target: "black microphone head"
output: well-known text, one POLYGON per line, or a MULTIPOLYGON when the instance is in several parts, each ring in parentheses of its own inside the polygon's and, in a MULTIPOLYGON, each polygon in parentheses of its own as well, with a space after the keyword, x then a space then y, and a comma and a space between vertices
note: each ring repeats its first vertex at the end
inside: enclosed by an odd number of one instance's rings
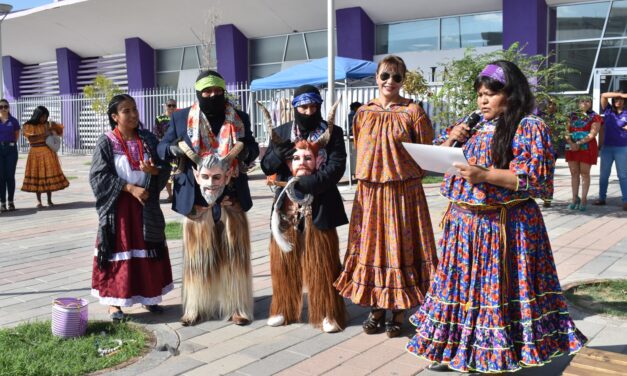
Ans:
POLYGON ((466 123, 471 129, 475 126, 477 125, 481 118, 481 113, 478 111, 474 112, 468 117, 466 123))

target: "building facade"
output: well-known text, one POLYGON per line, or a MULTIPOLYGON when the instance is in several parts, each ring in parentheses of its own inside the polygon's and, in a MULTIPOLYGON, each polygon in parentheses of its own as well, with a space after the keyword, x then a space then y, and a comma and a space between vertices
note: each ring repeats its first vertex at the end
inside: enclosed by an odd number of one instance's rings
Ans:
MULTIPOLYGON (((300 0, 275 0, 269 3, 250 0, 231 0, 227 2, 192 0, 169 2, 158 0, 66 0, 10 14, 2 24, 2 69, 5 97, 11 99, 27 96, 63 95, 76 94, 98 74, 104 74, 125 90, 133 91, 157 87, 191 87, 200 66, 216 68, 229 83, 246 82, 272 74, 295 64, 327 55, 326 3, 300 0)), ((442 62, 464 55, 464 49, 471 47, 483 52, 507 47, 518 41, 529 55, 555 53, 555 59, 579 70, 568 79, 577 93, 592 92, 596 86, 601 90, 627 88, 627 0, 591 1, 549 0, 469 0, 462 2, 435 2, 423 0, 392 0, 385 2, 370 0, 336 0, 336 55, 374 61, 388 54, 396 54, 404 58, 410 69, 420 68, 430 80, 438 80, 442 62)))

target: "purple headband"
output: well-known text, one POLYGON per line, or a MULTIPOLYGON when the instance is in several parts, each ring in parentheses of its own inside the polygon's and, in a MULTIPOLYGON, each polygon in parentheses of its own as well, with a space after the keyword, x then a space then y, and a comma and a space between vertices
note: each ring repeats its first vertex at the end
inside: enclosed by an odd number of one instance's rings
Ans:
POLYGON ((488 64, 481 72, 478 76, 489 77, 497 81, 498 81, 504 85, 506 84, 506 81, 503 69, 499 66, 494 64, 488 64))

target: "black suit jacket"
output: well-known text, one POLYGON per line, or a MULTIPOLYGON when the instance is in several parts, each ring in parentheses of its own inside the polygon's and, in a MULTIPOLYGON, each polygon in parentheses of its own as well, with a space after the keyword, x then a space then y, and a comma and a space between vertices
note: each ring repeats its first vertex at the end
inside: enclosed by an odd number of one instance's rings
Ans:
MULTIPOLYGON (((173 190, 173 200, 172 209, 177 212, 183 215, 188 215, 191 211, 195 202, 201 205, 204 201, 200 195, 200 191, 193 174, 192 167, 193 162, 186 161, 184 169, 182 173, 175 176, 173 190)), ((166 132, 157 149, 159 157, 168 161, 174 158, 170 153, 169 146, 176 140, 180 138, 183 140, 191 147, 191 141, 187 133, 187 121, 190 109, 189 107, 178 111, 173 114, 166 132)), ((245 113, 241 111, 236 111, 244 124, 245 132, 245 136, 239 140, 244 143, 244 150, 240 156, 244 158, 244 163, 248 164, 255 160, 259 154, 259 148, 255 139, 252 134, 249 116, 245 113)), ((248 176, 240 171, 239 176, 233 180, 234 192, 239 203, 244 211, 248 211, 252 206, 252 200, 248 183, 248 176)), ((229 195, 228 186, 224 194, 229 195)))
MULTIPOLYGON (((331 229, 348 223, 348 219, 344 208, 343 201, 338 189, 337 184, 343 176, 346 166, 346 152, 342 128, 335 126, 333 130, 330 140, 326 146, 327 158, 326 165, 311 175, 301 177, 297 186, 302 193, 313 194, 314 198, 312 205, 312 219, 317 228, 321 230, 331 229)), ((287 164, 274 151, 272 143, 271 142, 261 161, 261 168, 266 175, 277 174, 277 181, 287 181, 292 176, 287 164)), ((276 131, 282 140, 290 140, 292 122, 277 127, 276 131)), ((282 189, 277 189, 275 200, 280 193, 282 189)))

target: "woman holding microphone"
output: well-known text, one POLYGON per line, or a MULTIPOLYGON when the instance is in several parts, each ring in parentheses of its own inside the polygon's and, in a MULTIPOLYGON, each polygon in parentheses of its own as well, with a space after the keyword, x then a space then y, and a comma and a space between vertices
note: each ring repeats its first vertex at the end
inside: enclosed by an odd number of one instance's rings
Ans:
POLYGON ((435 277, 423 304, 411 320, 417 327, 417 333, 407 345, 408 351, 433 362, 436 367, 447 367, 462 372, 496 373, 517 371, 524 366, 541 366, 558 354, 573 353, 581 349, 587 339, 575 328, 562 293, 549 240, 539 207, 533 198, 542 197, 552 192, 554 158, 548 128, 541 119, 531 114, 534 101, 527 79, 516 65, 507 61, 496 61, 486 66, 474 82, 481 118, 471 135, 467 124, 459 123, 444 130, 434 143, 447 147, 457 141, 461 143, 469 165, 456 165, 458 174, 446 174, 440 192, 451 201, 443 219, 442 252, 435 277))

